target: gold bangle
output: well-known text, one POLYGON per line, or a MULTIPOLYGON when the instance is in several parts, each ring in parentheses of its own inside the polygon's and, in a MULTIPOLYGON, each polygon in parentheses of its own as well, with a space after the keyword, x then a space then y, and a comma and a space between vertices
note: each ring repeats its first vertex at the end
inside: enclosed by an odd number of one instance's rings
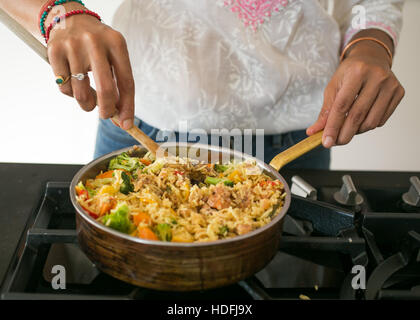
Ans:
POLYGON ((371 37, 362 37, 357 39, 356 39, 347 44, 345 48, 344 48, 340 58, 340 64, 344 59, 344 57, 349 48, 353 46, 355 44, 361 41, 370 40, 368 41, 373 41, 381 45, 387 52, 390 59, 390 64, 392 68, 393 55, 389 47, 383 42, 375 38, 371 37))

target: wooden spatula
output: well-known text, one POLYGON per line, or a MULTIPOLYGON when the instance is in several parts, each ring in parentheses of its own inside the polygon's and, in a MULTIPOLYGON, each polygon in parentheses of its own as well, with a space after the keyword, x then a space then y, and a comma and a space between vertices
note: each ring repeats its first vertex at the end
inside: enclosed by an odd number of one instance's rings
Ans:
POLYGON ((294 160, 322 144, 322 139, 323 131, 321 131, 305 139, 293 146, 284 151, 276 156, 271 160, 270 165, 278 171, 284 166, 294 160))

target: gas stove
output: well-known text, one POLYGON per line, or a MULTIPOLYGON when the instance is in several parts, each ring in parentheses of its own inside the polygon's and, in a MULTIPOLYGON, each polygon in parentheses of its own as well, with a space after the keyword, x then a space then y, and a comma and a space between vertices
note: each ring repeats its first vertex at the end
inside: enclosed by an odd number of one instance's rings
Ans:
POLYGON ((420 299, 420 173, 314 171, 310 170, 290 171, 284 170, 283 175, 290 184, 293 195, 291 207, 285 219, 283 235, 278 253, 267 267, 250 278, 228 287, 192 293, 164 292, 132 286, 100 272, 78 247, 75 226, 75 212, 69 200, 69 182, 47 182, 36 209, 30 214, 14 254, 10 261, 1 289, 1 299, 126 299, 179 301, 224 299, 230 300, 317 299, 420 299), (54 288, 54 266, 63 266, 66 274, 66 288, 54 288))

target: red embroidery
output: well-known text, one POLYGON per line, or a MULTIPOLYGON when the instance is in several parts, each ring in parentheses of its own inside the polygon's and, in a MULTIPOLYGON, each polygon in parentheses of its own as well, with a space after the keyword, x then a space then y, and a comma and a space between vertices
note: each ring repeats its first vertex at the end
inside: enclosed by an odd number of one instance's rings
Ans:
POLYGON ((230 8, 232 12, 237 13, 238 17, 244 22, 245 26, 250 26, 254 31, 261 25, 266 21, 269 20, 273 12, 278 12, 281 7, 285 7, 289 4, 289 0, 225 0, 224 5, 230 8))

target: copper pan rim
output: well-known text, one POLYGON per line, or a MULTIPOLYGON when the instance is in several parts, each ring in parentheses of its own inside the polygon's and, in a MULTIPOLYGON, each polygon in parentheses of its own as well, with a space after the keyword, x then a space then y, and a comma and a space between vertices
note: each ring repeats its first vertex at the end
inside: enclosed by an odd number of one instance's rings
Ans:
MULTIPOLYGON (((263 232, 271 227, 281 221, 289 209, 291 201, 291 196, 290 189, 286 181, 276 170, 266 163, 247 154, 226 148, 196 143, 165 142, 165 147, 174 148, 174 147, 183 148, 193 147, 201 150, 218 152, 224 154, 228 154, 246 160, 251 159, 255 161, 260 168, 269 173, 282 182, 286 193, 285 201, 280 211, 270 223, 249 233, 228 239, 204 242, 192 243, 170 242, 147 240, 125 234, 105 226, 87 214, 78 202, 76 198, 75 187, 79 182, 88 170, 91 170, 101 163, 114 157, 119 154, 133 149, 133 146, 114 151, 92 161, 80 169, 73 178, 70 185, 70 199, 78 215, 88 223, 105 232, 128 241, 145 245, 171 247, 189 247, 193 248, 214 246, 237 242, 246 240, 247 238, 251 238, 263 232)), ((140 146, 140 150, 145 148, 140 146)))

